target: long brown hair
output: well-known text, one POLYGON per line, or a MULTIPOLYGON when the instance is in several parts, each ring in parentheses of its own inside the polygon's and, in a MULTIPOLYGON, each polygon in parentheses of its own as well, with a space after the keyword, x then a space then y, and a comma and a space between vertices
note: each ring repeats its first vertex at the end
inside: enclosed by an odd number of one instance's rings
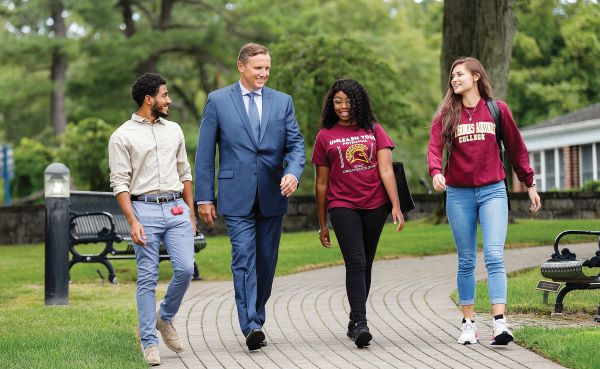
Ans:
POLYGON ((473 75, 479 75, 479 79, 476 82, 478 91, 482 99, 489 99, 493 98, 492 91, 487 75, 483 66, 478 59, 471 57, 461 57, 453 62, 449 72, 448 83, 448 89, 434 116, 434 122, 441 122, 442 126, 442 133, 441 138, 445 148, 449 152, 451 151, 455 130, 461 119, 462 99, 462 95, 454 93, 452 86, 452 73, 455 67, 464 63, 466 69, 473 75))

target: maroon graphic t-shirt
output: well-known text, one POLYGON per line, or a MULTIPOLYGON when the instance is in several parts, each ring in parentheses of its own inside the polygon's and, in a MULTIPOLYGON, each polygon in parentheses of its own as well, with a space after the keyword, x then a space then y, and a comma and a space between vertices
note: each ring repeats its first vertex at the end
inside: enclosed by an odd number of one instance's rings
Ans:
POLYGON ((311 162, 316 165, 329 167, 329 173, 327 194, 328 208, 340 207, 358 209, 374 209, 388 202, 388 197, 378 172, 377 151, 386 148, 394 149, 395 145, 380 125, 375 123, 374 132, 361 129, 356 126, 347 126, 336 124, 330 129, 321 129, 318 133, 315 141, 313 155, 311 162))

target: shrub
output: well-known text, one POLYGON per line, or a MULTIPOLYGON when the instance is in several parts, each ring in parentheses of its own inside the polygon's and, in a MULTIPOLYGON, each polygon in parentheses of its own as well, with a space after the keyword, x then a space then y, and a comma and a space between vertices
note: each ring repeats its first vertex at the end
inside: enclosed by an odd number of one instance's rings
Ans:
POLYGON ((69 167, 71 174, 71 178, 76 187, 81 190, 110 191, 109 178, 108 151, 108 142, 114 128, 104 121, 97 118, 87 118, 75 124, 69 122, 64 133, 60 140, 61 144, 57 156, 58 160, 62 162, 69 167))
POLYGON ((600 181, 596 180, 597 181, 591 180, 589 180, 584 183, 584 185, 581 191, 600 192, 600 181))
POLYGON ((14 197, 21 197, 26 196, 37 191, 43 190, 44 186, 44 171, 48 165, 54 161, 55 153, 56 150, 36 140, 27 138, 22 138, 19 144, 14 150, 14 155, 15 175, 11 182, 11 189, 14 197))

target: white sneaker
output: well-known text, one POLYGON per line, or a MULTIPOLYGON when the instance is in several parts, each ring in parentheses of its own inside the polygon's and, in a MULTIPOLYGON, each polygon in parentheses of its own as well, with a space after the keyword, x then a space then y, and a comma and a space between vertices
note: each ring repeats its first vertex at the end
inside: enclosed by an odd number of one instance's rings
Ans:
POLYGON ((457 343, 464 344, 476 344, 478 341, 478 336, 479 336, 477 328, 474 322, 466 318, 466 322, 462 324, 461 333, 457 343))
POLYGON ((494 320, 493 325, 493 335, 491 345, 506 345, 513 340, 513 336, 508 326, 505 318, 501 318, 503 319, 498 319, 494 320))

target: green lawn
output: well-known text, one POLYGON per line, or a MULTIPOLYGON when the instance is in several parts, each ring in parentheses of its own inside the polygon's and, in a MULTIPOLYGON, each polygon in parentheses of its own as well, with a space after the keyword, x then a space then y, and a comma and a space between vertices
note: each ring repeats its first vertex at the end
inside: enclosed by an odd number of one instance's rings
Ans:
MULTIPOLYGON (((0 286, 0 345, 3 349, 0 358, 0 368, 111 368, 115 367, 142 368, 146 366, 141 356, 136 337, 135 281, 135 264, 132 260, 114 262, 120 284, 116 287, 103 281, 98 274, 97 269, 106 277, 107 273, 100 264, 79 264, 73 268, 70 289, 70 305, 61 307, 43 307, 44 273, 44 246, 39 245, 0 246, 0 286)), ((386 226, 380 242, 377 258, 429 255, 453 252, 454 248, 448 225, 434 225, 412 220, 401 233, 394 232, 391 224, 386 226)), ((319 244, 317 231, 284 234, 282 238, 277 274, 287 274, 309 269, 343 263, 338 247, 326 249, 319 244)), ((521 220, 510 226, 507 241, 508 247, 550 244, 561 230, 597 228, 597 220, 561 220, 543 221, 521 220)), ((196 256, 202 276, 208 280, 230 280, 230 247, 226 236, 208 237, 208 247, 196 256)), ((171 273, 169 262, 161 263, 160 279, 167 282, 171 273)), ((590 240, 573 237, 569 241, 590 240)), ((159 290, 158 297, 163 295, 165 291, 159 290)))
POLYGON ((584 369, 596 369, 600 368, 600 358, 598 354, 598 345, 600 342, 600 330, 598 327, 582 328, 552 328, 526 327, 515 331, 516 342, 523 346, 535 351, 569 368, 584 369))

